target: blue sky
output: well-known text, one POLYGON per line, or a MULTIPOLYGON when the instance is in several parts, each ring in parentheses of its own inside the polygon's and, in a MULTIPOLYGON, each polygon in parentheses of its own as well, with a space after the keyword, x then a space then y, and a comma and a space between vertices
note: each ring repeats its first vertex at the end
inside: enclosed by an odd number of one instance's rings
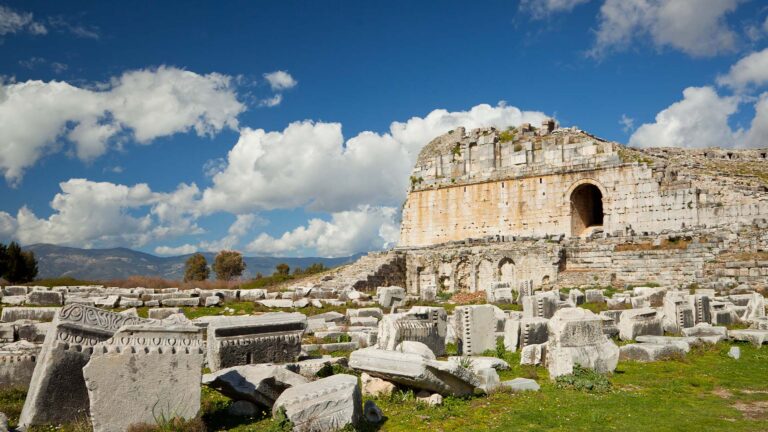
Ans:
POLYGON ((0 2, 0 241, 17 240, 24 244, 44 242, 81 247, 124 246, 162 255, 234 248, 250 255, 339 256, 396 244, 398 208, 404 199, 409 172, 420 147, 433 137, 459 125, 504 127, 553 115, 563 126, 577 126, 599 136, 636 146, 679 146, 768 147, 768 8, 760 1, 712 0, 703 8, 699 0, 544 0, 533 2, 355 2, 349 1, 281 2, 47 2, 0 2))

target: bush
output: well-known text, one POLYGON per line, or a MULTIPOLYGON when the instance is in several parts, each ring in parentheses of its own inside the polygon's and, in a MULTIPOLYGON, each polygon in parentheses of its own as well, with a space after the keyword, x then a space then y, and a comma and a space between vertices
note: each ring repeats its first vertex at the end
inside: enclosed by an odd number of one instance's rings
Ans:
POLYGON ((185 271, 184 280, 185 282, 194 281, 203 281, 208 279, 210 272, 206 258, 200 253, 195 253, 186 260, 185 265, 185 271))
POLYGON ((572 374, 560 376, 556 378, 556 387, 563 389, 573 389, 583 391, 599 393, 611 390, 611 384, 607 376, 590 369, 583 368, 575 364, 572 374))
POLYGON ((234 251, 225 251, 220 252, 216 257, 213 265, 213 269, 216 274, 218 280, 228 281, 241 276, 246 267, 246 266, 241 253, 234 251))

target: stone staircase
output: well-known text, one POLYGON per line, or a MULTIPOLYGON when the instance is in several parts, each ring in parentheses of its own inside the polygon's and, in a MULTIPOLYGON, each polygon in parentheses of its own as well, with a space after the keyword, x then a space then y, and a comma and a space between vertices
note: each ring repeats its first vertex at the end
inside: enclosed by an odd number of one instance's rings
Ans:
POLYGON ((318 282, 314 284, 314 288, 319 288, 324 291, 338 291, 349 288, 353 288, 359 291, 372 291, 381 286, 398 286, 405 287, 406 277, 406 267, 405 254, 401 252, 389 251, 385 252, 374 252, 362 257, 357 261, 325 276, 318 282))

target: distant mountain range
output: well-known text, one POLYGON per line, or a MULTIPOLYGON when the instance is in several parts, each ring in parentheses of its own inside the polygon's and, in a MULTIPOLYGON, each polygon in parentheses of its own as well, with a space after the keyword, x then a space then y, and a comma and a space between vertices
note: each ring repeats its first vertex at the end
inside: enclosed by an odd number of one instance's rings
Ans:
MULTIPOLYGON (((48 244, 35 244, 22 248, 33 252, 38 260, 38 278, 69 277, 86 280, 107 280, 124 278, 135 275, 159 277, 170 279, 183 279, 184 263, 190 255, 160 257, 126 248, 98 249, 85 249, 66 247, 48 244)), ((286 263, 293 269, 297 267, 305 268, 314 263, 321 263, 328 267, 334 267, 353 262, 363 254, 358 254, 349 257, 333 258, 254 257, 244 257, 246 265, 245 277, 252 277, 258 272, 268 276, 273 273, 277 264, 286 263)), ((210 265, 214 262, 215 253, 203 253, 210 265)))

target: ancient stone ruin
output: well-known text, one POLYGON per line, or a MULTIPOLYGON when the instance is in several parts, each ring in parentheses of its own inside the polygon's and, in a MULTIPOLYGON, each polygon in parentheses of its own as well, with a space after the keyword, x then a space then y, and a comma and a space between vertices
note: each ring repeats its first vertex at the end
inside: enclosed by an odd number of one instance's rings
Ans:
POLYGON ((64 423, 88 417, 95 431, 120 431, 164 417, 192 419, 199 415, 202 384, 232 400, 227 415, 250 418, 264 411, 290 423, 295 431, 330 431, 386 421, 386 414, 370 398, 408 390, 427 407, 438 405, 448 396, 474 397, 496 391, 539 391, 539 382, 523 377, 503 381, 509 352, 554 381, 583 369, 610 375, 621 361, 652 362, 686 357, 697 344, 733 343, 729 356, 739 358, 739 342, 760 347, 768 341, 765 293, 768 288, 768 195, 766 150, 632 149, 547 120, 539 129, 528 124, 506 130, 458 128, 432 140, 419 154, 404 207, 400 243, 391 251, 372 253, 354 263, 281 290, 254 289, 192 290, 90 286, 35 287, 6 285, 0 292, 0 386, 28 389, 19 425, 30 426, 64 423), (242 301, 271 312, 236 315, 227 305, 242 301), (308 307, 334 309, 307 317, 308 307), (192 321, 184 316, 190 310, 207 312, 192 321), (148 318, 139 318, 135 309, 144 307, 148 318))

